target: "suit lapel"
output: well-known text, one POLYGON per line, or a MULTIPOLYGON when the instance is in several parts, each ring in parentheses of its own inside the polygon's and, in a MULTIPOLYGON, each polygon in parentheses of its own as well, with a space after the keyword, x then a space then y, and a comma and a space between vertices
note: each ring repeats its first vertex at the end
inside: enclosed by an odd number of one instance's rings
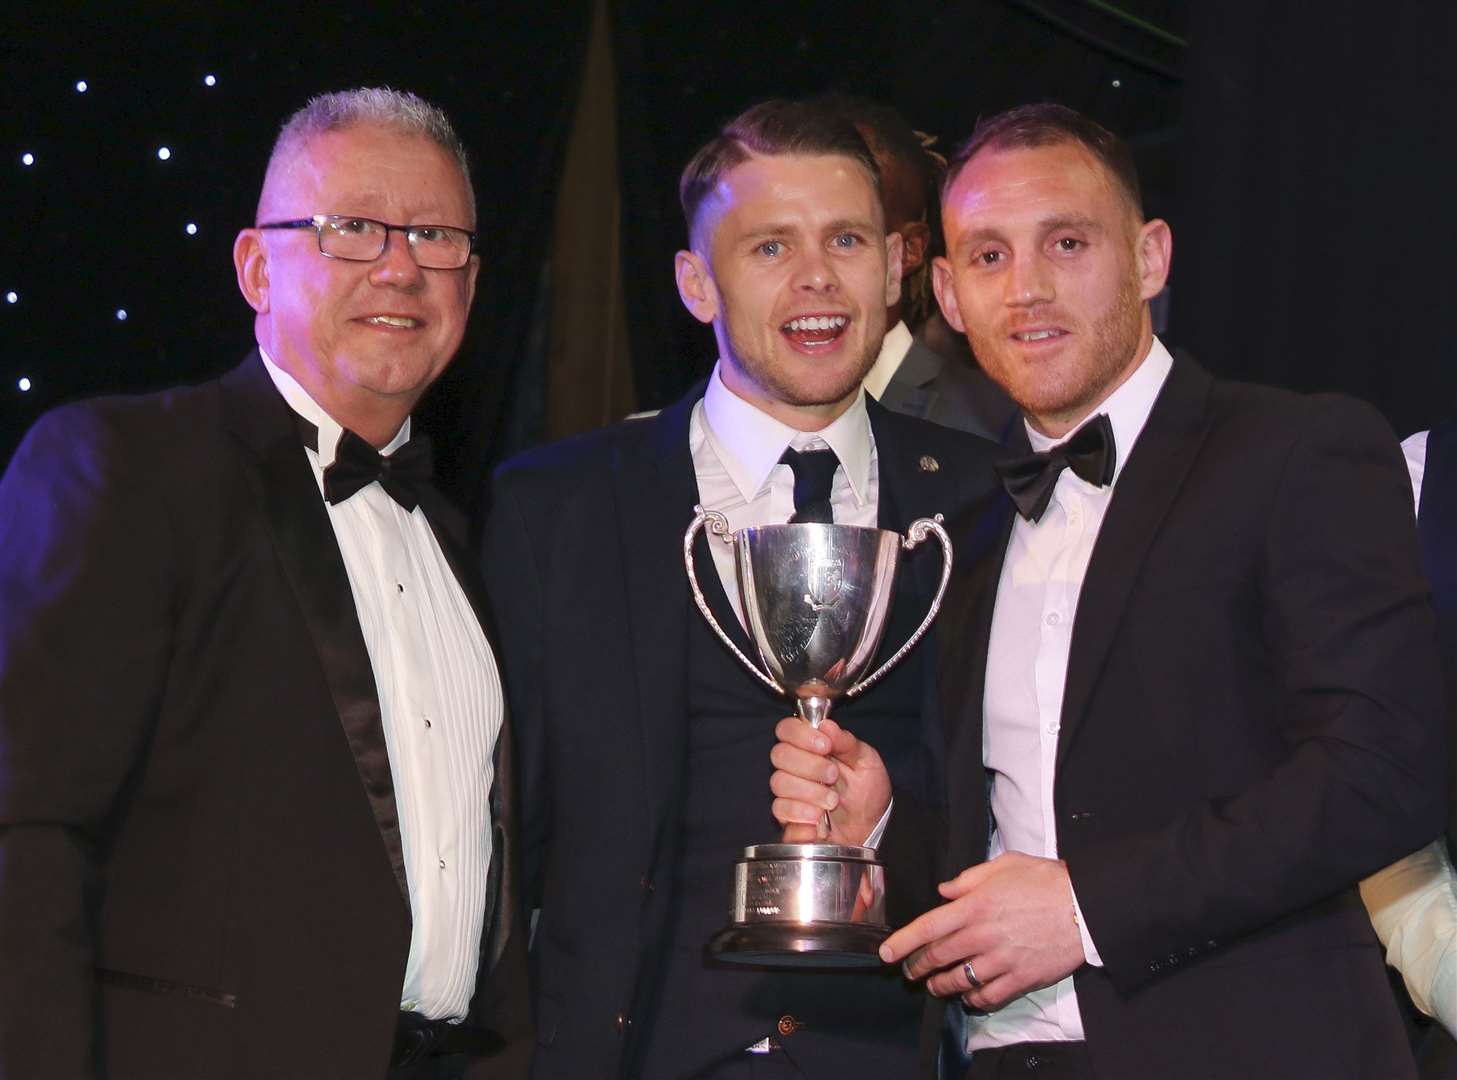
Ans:
POLYGON ((325 507, 306 460, 291 410, 279 395, 256 353, 222 379, 227 425, 251 452, 257 470, 258 490, 279 563, 299 605, 384 844, 385 853, 408 909, 408 895, 398 818, 374 675, 360 627, 348 578, 325 507))
POLYGON ((937 354, 914 340, 882 394, 879 403, 892 412, 924 419, 929 417, 937 399, 936 379, 945 361, 937 354))
POLYGON ((1090 699, 1148 549, 1178 493, 1204 439, 1208 424, 1207 401, 1213 379, 1193 362, 1177 359, 1117 480, 1080 591, 1066 678, 1057 760, 1061 764, 1090 699))
MULTIPOLYGON (((642 783, 651 830, 650 853, 655 857, 680 796, 686 741, 688 619, 701 617, 694 611, 683 564, 682 537, 692 519, 698 491, 688 440, 691 409, 703 390, 703 385, 644 425, 642 437, 618 446, 614 470, 618 513, 617 528, 626 590, 627 620, 633 656, 642 752, 642 783)), ((706 550, 698 565, 700 581, 713 574, 706 550)))

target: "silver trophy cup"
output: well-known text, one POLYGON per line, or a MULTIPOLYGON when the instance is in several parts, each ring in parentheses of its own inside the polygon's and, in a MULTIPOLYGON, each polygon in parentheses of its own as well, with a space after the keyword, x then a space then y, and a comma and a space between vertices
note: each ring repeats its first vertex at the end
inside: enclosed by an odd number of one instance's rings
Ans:
MULTIPOLYGON (((880 680, 923 636, 938 613, 951 570, 951 544, 938 516, 913 521, 906 536, 875 528, 827 524, 788 524, 748 528, 732 533, 723 514, 698 507, 684 539, 685 565, 695 602, 719 638, 750 671, 770 688, 793 699, 799 716, 817 728, 837 698, 855 696, 880 680), (911 637, 869 677, 856 681, 875 656, 889 614, 901 552, 915 548, 933 534, 942 546, 943 564, 939 587, 927 613, 911 637), (699 586, 692 552, 697 535, 705 527, 714 538, 733 546, 745 622, 764 669, 748 658, 718 624, 699 586)), ((709 942, 710 953, 727 962, 777 967, 855 967, 879 965, 878 946, 890 932, 885 916, 884 869, 871 849, 854 845, 772 843, 747 847, 736 866, 731 922, 709 942)))

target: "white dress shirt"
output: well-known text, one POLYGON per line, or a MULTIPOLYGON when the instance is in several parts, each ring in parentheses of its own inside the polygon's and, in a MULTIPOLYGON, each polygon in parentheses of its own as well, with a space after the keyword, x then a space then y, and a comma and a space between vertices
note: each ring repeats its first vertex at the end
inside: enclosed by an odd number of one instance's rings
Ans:
MULTIPOLYGON (((1361 894, 1386 953, 1387 962, 1400 972, 1413 1002, 1424 1012, 1436 1019, 1457 1039, 1457 877, 1444 838, 1439 838, 1424 848, 1373 875, 1361 884, 1361 894)), ((1420 505, 1428 432, 1422 431, 1406 439, 1402 446, 1413 485, 1415 504, 1420 505)))
MULTIPOLYGON (((326 507, 347 573, 376 684, 399 818, 412 921, 412 933, 400 1005, 435 1019, 463 1019, 474 991, 492 845, 489 796, 494 774, 493 751, 503 723, 503 697, 495 660, 469 602, 443 554, 421 508, 408 513, 374 482, 345 501, 326 507)), ((342 429, 290 375, 264 355, 265 366, 289 407, 318 428, 318 452, 304 449, 322 493, 323 469, 332 463, 342 429)), ((410 438, 409 419, 382 452, 388 455, 410 438)))
MULTIPOLYGON (((725 514, 731 530, 787 522, 794 512, 794 476, 790 466, 778 463, 785 450, 833 450, 841 463, 832 480, 831 503, 835 523, 874 527, 878 524, 878 458, 863 392, 841 416, 818 432, 803 432, 780 422, 730 391, 722 382, 716 364, 702 399, 695 405, 690 418, 689 441, 701 506, 725 514)), ((742 626, 744 619, 732 546, 711 535, 709 540, 719 578, 742 626)), ((866 847, 877 847, 890 818, 889 807, 865 842, 866 847)))
POLYGON ((904 321, 900 321, 886 332, 881 349, 876 361, 862 383, 865 391, 879 401, 913 344, 913 335, 904 321))
MULTIPOLYGON (((1087 483, 1068 468, 1061 472, 1046 512, 1037 523, 1016 517, 1002 568, 990 634, 984 703, 984 764, 993 774, 990 797, 995 830, 990 840, 990 857, 1012 850, 1050 859, 1058 856, 1053 790, 1066 675, 1078 600, 1088 563, 1118 478, 1172 366, 1172 358, 1156 338, 1141 365, 1090 415, 1107 414, 1113 428, 1116 456, 1113 482, 1103 489, 1087 483)), ((974 1049, 1031 1041, 1078 1041, 1085 1036, 1071 975, 1056 984, 1024 995, 994 1013, 967 1017, 967 1046, 974 1049)), ((1093 938, 1098 928, 1088 926, 1078 913, 1087 962, 1100 964, 1093 938)), ((1033 450, 1044 451, 1063 441, 1048 438, 1027 426, 1033 450)))

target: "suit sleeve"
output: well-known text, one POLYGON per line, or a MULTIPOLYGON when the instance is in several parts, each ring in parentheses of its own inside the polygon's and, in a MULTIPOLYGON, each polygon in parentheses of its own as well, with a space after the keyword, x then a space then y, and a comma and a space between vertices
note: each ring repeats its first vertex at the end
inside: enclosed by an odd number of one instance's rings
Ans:
POLYGON ((543 641, 542 632, 543 589, 539 556, 511 473, 503 470, 496 475, 482 542, 482 570, 502 653, 505 683, 515 738, 519 787, 521 861, 524 903, 528 913, 540 906, 544 855, 549 832, 549 792, 547 788, 545 734, 542 718, 543 641))
POLYGON ((99 1023, 95 970, 98 901, 106 889, 105 850, 131 774, 139 768, 164 686, 170 648, 171 552, 165 510, 153 493, 152 470, 127 465, 138 456, 93 407, 75 407, 44 417, 19 448, 0 486, 0 748, 0 1076, 93 1075, 99 1023))
POLYGON ((1259 637, 1281 700, 1275 714, 1283 756, 1242 790, 1216 800, 1200 801, 1152 830, 1104 839, 1066 855, 1072 882, 1107 972, 1124 994, 1174 966, 1349 889, 1362 877, 1432 839, 1442 828, 1445 803, 1443 697, 1433 618, 1419 565, 1408 482, 1393 436, 1375 411, 1350 400, 1310 398, 1299 436, 1285 461, 1271 463, 1281 471, 1258 560, 1262 623, 1248 628, 1259 637))

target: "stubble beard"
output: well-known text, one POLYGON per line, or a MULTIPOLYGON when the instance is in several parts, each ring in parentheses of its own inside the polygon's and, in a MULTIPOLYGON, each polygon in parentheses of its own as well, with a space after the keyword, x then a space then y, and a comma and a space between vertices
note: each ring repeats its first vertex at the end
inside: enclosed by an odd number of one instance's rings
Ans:
MULTIPOLYGON (((1130 277, 1119 291, 1113 305, 1092 325, 1084 351, 1089 361, 1062 365, 1054 381, 1039 377, 1017 380, 984 364, 984 369, 1008 394, 1027 416, 1062 423, 1078 421, 1106 396, 1134 360, 1141 333, 1143 304, 1138 280, 1130 277)), ((972 333, 968 336, 974 357, 996 356, 1002 341, 990 344, 986 336, 972 333)))
POLYGON ((752 348, 745 348, 730 329, 728 333, 729 361, 770 397, 793 407, 810 408, 830 406, 843 401, 857 390, 879 356, 882 337, 867 337, 856 363, 846 373, 844 378, 814 392, 797 385, 783 374, 772 361, 767 361, 752 348))

